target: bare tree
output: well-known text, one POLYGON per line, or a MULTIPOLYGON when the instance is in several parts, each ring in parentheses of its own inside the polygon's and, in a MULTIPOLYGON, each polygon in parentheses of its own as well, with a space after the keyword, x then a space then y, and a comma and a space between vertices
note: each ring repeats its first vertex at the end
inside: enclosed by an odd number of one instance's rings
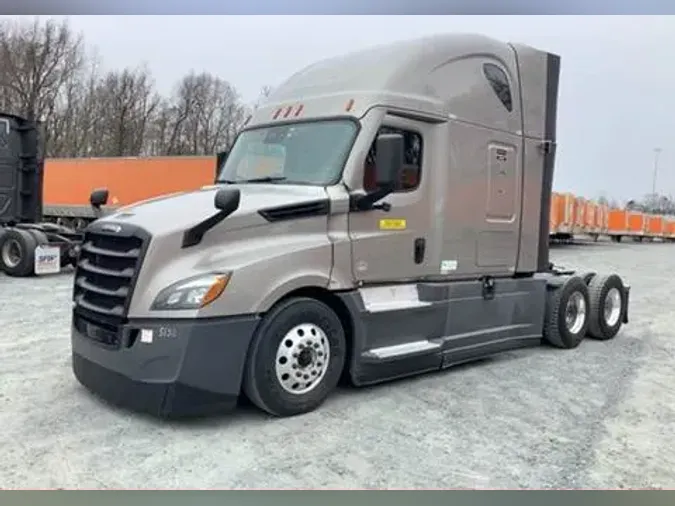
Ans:
POLYGON ((46 129, 48 133, 49 142, 47 148, 50 157, 76 157, 89 155, 92 151, 93 131, 95 124, 98 120, 95 92, 98 82, 98 61, 93 59, 88 64, 65 81, 56 99, 49 106, 46 112, 46 129))
POLYGON ((155 153, 160 146, 161 151, 169 155, 189 154, 194 155, 210 155, 221 149, 229 147, 245 119, 246 112, 235 89, 227 81, 207 73, 190 73, 181 80, 171 100, 164 103, 155 125, 155 153))
POLYGON ((0 85, 3 96, 2 103, 5 109, 32 119, 41 119, 44 114, 49 111, 65 83, 82 68, 85 56, 82 36, 73 33, 66 22, 59 24, 51 20, 43 24, 36 18, 31 24, 17 22, 3 21, 0 25, 0 85))
POLYGON ((160 98, 154 88, 154 82, 147 67, 141 67, 137 69, 128 69, 107 72, 93 89, 94 113, 96 117, 93 122, 91 142, 93 150, 100 156, 136 156, 144 153, 147 134, 155 113, 160 102, 160 98))
MULTIPOLYGON (((87 53, 82 36, 73 33, 66 21, 59 24, 51 20, 44 23, 36 19, 30 22, 0 21, 0 107, 3 111, 43 120, 47 139, 47 157, 167 155, 210 155, 230 147, 250 112, 235 89, 228 81, 206 72, 190 73, 180 80, 170 97, 161 97, 157 92, 148 66, 101 72, 98 59, 87 53)), ((263 87, 261 100, 269 95, 271 87, 263 87)))

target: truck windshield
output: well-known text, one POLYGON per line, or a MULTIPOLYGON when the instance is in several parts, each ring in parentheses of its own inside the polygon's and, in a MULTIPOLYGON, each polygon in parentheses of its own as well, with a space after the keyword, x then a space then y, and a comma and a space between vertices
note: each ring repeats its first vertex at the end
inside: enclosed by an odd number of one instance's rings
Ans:
POLYGON ((267 182, 281 184, 327 185, 336 183, 340 178, 344 164, 351 148, 358 128, 356 122, 348 119, 305 122, 264 127, 248 130, 241 133, 236 141, 219 173, 217 183, 248 183, 267 182))

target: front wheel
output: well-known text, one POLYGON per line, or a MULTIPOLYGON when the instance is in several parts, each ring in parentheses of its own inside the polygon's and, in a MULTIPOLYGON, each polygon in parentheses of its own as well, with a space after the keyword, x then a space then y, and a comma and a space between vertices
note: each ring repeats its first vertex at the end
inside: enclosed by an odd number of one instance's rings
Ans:
POLYGON ((314 299, 301 297, 285 300, 272 309, 264 318, 255 334, 247 360, 243 388, 246 395, 257 407, 275 416, 292 416, 309 412, 319 407, 336 387, 343 371, 346 347, 344 330, 339 319, 333 310, 325 304, 314 299))

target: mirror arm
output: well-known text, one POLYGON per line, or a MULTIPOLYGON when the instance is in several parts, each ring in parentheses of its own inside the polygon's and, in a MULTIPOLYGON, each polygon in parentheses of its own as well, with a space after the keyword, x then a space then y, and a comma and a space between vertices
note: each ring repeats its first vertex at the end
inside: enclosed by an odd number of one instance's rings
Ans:
POLYGON ((358 195, 353 202, 353 210, 360 211, 364 211, 378 209, 388 212, 391 208, 391 205, 387 203, 375 204, 380 200, 384 198, 393 192, 393 185, 389 184, 389 185, 381 187, 374 191, 363 195, 358 195))

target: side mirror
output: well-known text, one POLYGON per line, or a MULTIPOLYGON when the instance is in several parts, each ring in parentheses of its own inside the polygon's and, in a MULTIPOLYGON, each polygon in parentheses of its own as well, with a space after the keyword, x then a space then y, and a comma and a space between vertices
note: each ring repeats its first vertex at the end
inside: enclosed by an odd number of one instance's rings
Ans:
POLYGON ((379 188, 393 188, 399 180, 403 169, 404 157, 404 137, 400 134, 382 134, 377 137, 376 144, 376 175, 376 183, 379 188))
POLYGON ((101 189, 95 189, 90 195, 90 202, 91 206, 97 209, 100 209, 100 207, 107 204, 109 196, 109 191, 105 187, 101 189))
POLYGON ((226 187, 224 188, 220 188, 216 193, 214 197, 214 207, 219 210, 222 214, 227 215, 231 214, 239 207, 240 201, 240 190, 234 188, 226 187))

